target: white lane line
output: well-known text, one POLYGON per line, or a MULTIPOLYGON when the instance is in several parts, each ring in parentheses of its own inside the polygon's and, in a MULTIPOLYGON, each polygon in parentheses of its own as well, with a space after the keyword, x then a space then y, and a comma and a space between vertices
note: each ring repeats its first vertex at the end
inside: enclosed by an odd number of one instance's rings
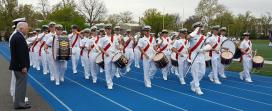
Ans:
POLYGON ((81 84, 66 76, 65 77, 66 79, 78 85, 91 92, 107 100, 120 107, 128 111, 133 111, 133 110, 115 101, 97 92, 81 84))
MULTIPOLYGON (((241 109, 235 108, 230 106, 215 102, 213 102, 213 101, 202 98, 201 98, 194 96, 184 93, 174 90, 164 87, 154 84, 152 84, 152 85, 162 89, 166 90, 180 94, 188 96, 194 98, 202 100, 208 102, 221 106, 235 110, 240 111, 244 111, 241 109)), ((143 83, 145 83, 143 81, 133 78, 125 76, 123 76, 123 77, 133 80, 143 83)))
POLYGON ((272 89, 272 87, 263 86, 259 85, 257 85, 250 83, 252 84, 249 83, 236 81, 232 80, 227 80, 234 83, 238 83, 245 84, 251 86, 260 87, 268 89, 272 89))
POLYGON ((40 88, 41 87, 55 99, 63 106, 69 111, 72 111, 72 109, 68 106, 55 95, 48 89, 37 80, 32 76, 29 74, 29 77, 35 81, 39 86, 40 84, 40 88))
MULTIPOLYGON (((262 104, 270 106, 272 106, 272 104, 259 101, 255 100, 242 97, 241 97, 234 95, 226 93, 219 91, 214 90, 206 88, 201 88, 212 92, 213 92, 221 94, 226 95, 240 99, 241 99, 253 102, 262 104)), ((179 85, 179 82, 171 80, 169 80, 170 82, 175 83, 178 85, 179 85)), ((163 79, 159 77, 154 77, 162 80, 163 80, 163 79)), ((186 84, 186 86, 190 86, 188 85, 186 84)))
MULTIPOLYGON (((65 78, 78 85, 90 91, 103 98, 119 106, 128 111, 132 111, 132 110, 112 100, 92 90, 86 87, 81 84, 77 83, 79 82, 74 81, 67 77, 65 77, 65 78)), ((29 75, 31 78, 32 79, 37 83, 45 90, 53 97, 65 107, 68 111, 72 111, 72 109, 65 104, 56 96, 44 86, 37 80, 33 77, 34 76, 29 75)), ((6 57, 8 56, 6 55, 5 55, 6 57)), ((1 51, 3 54, 2 50, 1 51)))
MULTIPOLYGON (((161 86, 160 86, 156 84, 152 84, 152 85, 162 89, 166 90, 180 94, 188 96, 193 98, 198 99, 211 103, 221 106, 235 110, 240 111, 244 111, 241 109, 235 108, 230 106, 215 102, 213 102, 213 101, 202 98, 201 98, 194 96, 184 93, 174 90, 161 86)), ((133 78, 125 76, 123 76, 123 77, 136 81, 143 83, 145 83, 143 81, 133 78)))
MULTIPOLYGON (((260 94, 268 96, 272 96, 271 94, 266 93, 258 91, 251 90, 247 89, 244 89, 232 86, 224 84, 221 84, 221 86, 229 87, 230 88, 237 89, 249 92, 260 94)), ((137 73, 139 72, 132 71, 131 72, 137 73)), ((202 82, 210 82, 208 81, 202 80, 204 81, 202 82)), ((156 77, 156 76, 155 75, 155 77, 156 77)))
MULTIPOLYGON (((177 109, 185 111, 189 111, 188 110, 177 106, 172 104, 159 99, 145 94, 137 91, 129 88, 116 83, 113 84, 116 85, 124 89, 131 91, 135 93, 143 96, 151 99, 159 102, 170 106, 177 109)), ((100 79, 104 81, 106 80, 99 77, 97 78, 100 79)), ((78 72, 85 73, 81 71, 80 71, 78 72)))
MULTIPOLYGON (((55 99, 64 107, 69 111, 72 111, 72 109, 68 106, 55 95, 48 89, 37 80, 31 75, 28 73, 28 76, 33 80, 41 87, 49 94, 55 99)), ((9 57, 4 53, 2 52, 4 51, 0 50, 2 54, 4 54, 4 56, 5 56, 9 59, 11 58, 9 57)))

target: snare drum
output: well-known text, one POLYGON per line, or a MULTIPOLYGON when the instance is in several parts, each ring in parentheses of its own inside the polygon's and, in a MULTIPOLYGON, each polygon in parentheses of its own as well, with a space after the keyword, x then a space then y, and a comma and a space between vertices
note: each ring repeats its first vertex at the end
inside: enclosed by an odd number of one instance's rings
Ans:
POLYGON ((154 56, 153 60, 156 66, 156 67, 161 68, 162 68, 166 67, 169 61, 168 60, 165 54, 163 53, 158 53, 154 56))
POLYGON ((211 67, 212 66, 211 57, 209 56, 209 52, 205 52, 205 61, 206 67, 211 67))
POLYGON ((112 62, 119 68, 123 68, 127 66, 129 60, 121 53, 118 53, 114 55, 112 59, 112 62))
POLYGON ((95 60, 96 64, 97 64, 102 68, 104 69, 104 61, 101 53, 99 53, 96 58, 96 62, 95 60))
POLYGON ((176 67, 178 67, 178 60, 176 58, 176 53, 174 52, 172 53, 171 54, 171 64, 176 67))
POLYGON ((221 53, 221 63, 225 65, 227 65, 231 64, 233 56, 233 53, 229 51, 225 51, 221 53))
POLYGON ((253 68, 259 69, 263 67, 264 62, 264 58, 260 56, 257 56, 253 57, 253 68))

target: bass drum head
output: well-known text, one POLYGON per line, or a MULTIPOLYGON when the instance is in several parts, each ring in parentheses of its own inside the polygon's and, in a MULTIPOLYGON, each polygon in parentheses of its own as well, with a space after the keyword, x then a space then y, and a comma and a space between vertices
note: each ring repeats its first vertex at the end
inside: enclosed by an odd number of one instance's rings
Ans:
POLYGON ((122 53, 118 53, 114 55, 112 59, 113 62, 117 61, 122 55, 122 53))
POLYGON ((237 47, 236 49, 236 44, 232 41, 228 39, 222 42, 220 51, 222 52, 226 51, 225 48, 229 49, 227 50, 229 51, 233 54, 235 54, 237 47))
POLYGON ((225 51, 221 53, 221 57, 225 59, 232 59, 233 57, 233 53, 229 51, 225 51))
POLYGON ((162 53, 158 53, 154 56, 153 61, 158 61, 162 59, 165 55, 162 53))
POLYGON ((264 58, 260 56, 257 56, 253 57, 253 62, 256 63, 263 63, 264 62, 264 58))

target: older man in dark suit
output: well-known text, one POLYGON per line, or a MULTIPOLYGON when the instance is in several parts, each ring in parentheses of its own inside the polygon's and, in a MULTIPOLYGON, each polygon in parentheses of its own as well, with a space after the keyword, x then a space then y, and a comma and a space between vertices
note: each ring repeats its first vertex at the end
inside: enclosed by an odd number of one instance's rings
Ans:
POLYGON ((12 36, 10 40, 10 44, 11 58, 10 65, 9 69, 14 71, 14 72, 16 79, 15 97, 14 106, 15 109, 26 109, 31 108, 31 106, 25 102, 26 91, 27 83, 27 73, 30 66, 30 62, 29 58, 28 47, 24 37, 28 32, 28 24, 25 22, 21 22, 17 24, 17 32, 15 32, 12 36))

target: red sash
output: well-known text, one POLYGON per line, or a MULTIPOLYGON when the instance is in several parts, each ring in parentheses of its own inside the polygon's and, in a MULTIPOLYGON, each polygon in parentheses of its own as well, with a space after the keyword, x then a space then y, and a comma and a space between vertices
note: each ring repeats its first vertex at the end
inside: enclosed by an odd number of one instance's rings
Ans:
MULTIPOLYGON (((92 49, 88 51, 88 57, 89 59, 89 54, 94 47, 96 45, 92 45, 91 48, 92 49)), ((98 35, 97 38, 95 42, 95 44, 97 44, 99 40, 99 39, 98 35)))
POLYGON ((72 49, 74 47, 79 37, 79 34, 77 32, 76 38, 72 45, 72 49))
MULTIPOLYGON (((39 49, 39 56, 41 56, 41 51, 44 45, 45 45, 45 40, 41 45, 39 49)), ((47 33, 46 33, 41 37, 43 38, 47 33)))
MULTIPOLYGON (((104 49, 105 53, 111 46, 111 44, 109 42, 106 47, 104 49)), ((102 59, 104 60, 104 52, 102 55, 102 59)))
MULTIPOLYGON (((245 51, 246 52, 248 52, 250 48, 251 42, 250 41, 248 42, 249 46, 245 51)), ((238 62, 242 62, 243 60, 243 55, 247 54, 245 53, 243 53, 240 58, 240 61, 238 62)))
POLYGON ((198 42, 197 41, 196 45, 193 46, 190 50, 189 55, 189 59, 191 59, 191 56, 192 52, 196 50, 202 42, 204 39, 204 35, 202 35, 198 42))
POLYGON ((124 48, 125 50, 126 48, 129 44, 131 42, 131 38, 129 38, 126 42, 124 48))
POLYGON ((111 41, 113 44, 114 39, 114 35, 112 35, 111 37, 111 41))
POLYGON ((39 56, 41 56, 41 52, 43 47, 45 44, 45 42, 43 42, 39 49, 39 56))
MULTIPOLYGON (((214 49, 219 45, 220 41, 220 37, 218 37, 218 42, 211 48, 214 49)), ((212 51, 209 51, 209 56, 212 57, 212 51)))
MULTIPOLYGON (((149 49, 150 45, 148 42, 147 46, 142 50, 145 52, 149 49)), ((153 39, 154 38, 150 36, 149 42, 152 43, 153 39)), ((143 53, 141 53, 141 58, 143 58, 143 53)))
POLYGON ((184 45, 181 46, 178 50, 178 53, 177 53, 176 54, 176 59, 178 59, 178 54, 179 53, 184 49, 184 46, 187 45, 187 39, 184 44, 184 45))
POLYGON ((38 44, 38 41, 35 41, 34 45, 33 45, 31 50, 32 50, 33 53, 34 51, 35 46, 38 44))
POLYGON ((81 48, 80 53, 81 57, 83 54, 83 50, 86 48, 81 48))

